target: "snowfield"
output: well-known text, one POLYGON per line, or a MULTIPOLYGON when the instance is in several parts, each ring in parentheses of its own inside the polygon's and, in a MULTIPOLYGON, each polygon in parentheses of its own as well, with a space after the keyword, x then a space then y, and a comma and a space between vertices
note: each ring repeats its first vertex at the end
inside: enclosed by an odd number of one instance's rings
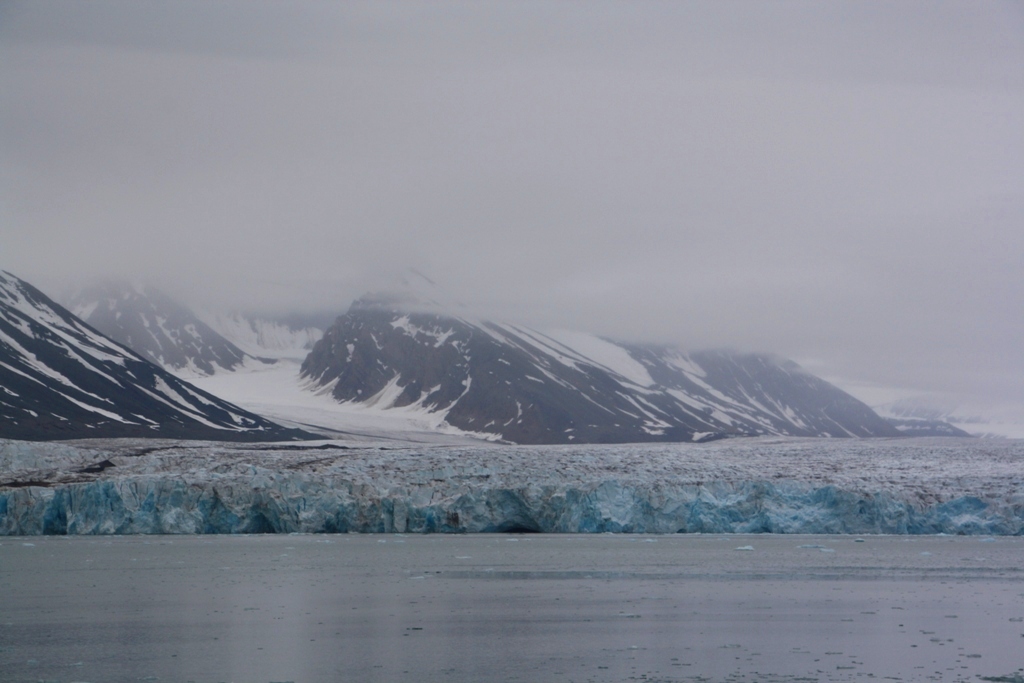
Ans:
POLYGON ((768 437, 693 444, 590 446, 414 445, 398 442, 324 442, 252 445, 141 440, 116 440, 46 443, 0 441, 0 535, 54 534, 329 532, 484 532, 501 531, 686 533, 1024 534, 1024 441, 942 438, 896 439, 809 439, 768 437))
POLYGON ((334 439, 361 441, 378 439, 389 441, 397 440, 416 443, 473 444, 493 435, 478 435, 455 428, 444 421, 445 413, 433 412, 416 405, 399 408, 383 407, 379 404, 340 403, 330 395, 329 389, 318 388, 299 376, 301 361, 305 353, 281 353, 274 365, 250 366, 232 373, 223 373, 191 380, 194 385, 283 425, 314 431, 334 439))

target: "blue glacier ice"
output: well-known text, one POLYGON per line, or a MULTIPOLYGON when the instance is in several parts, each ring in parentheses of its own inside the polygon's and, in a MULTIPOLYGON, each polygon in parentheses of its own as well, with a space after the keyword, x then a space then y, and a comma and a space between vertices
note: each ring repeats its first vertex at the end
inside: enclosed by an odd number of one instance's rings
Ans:
POLYGON ((705 533, 982 534, 1021 534, 1024 529, 1024 505, 999 506, 968 496, 921 508, 889 495, 844 491, 831 486, 816 488, 793 482, 710 483, 698 485, 637 487, 608 480, 587 488, 561 487, 483 488, 432 500, 415 491, 380 492, 342 480, 322 480, 305 475, 270 476, 244 480, 192 482, 178 478, 152 477, 65 485, 56 488, 26 487, 0 492, 0 533, 20 535, 49 534, 108 534, 326 532, 491 532, 514 531, 557 532, 705 533))
POLYGON ((718 444, 618 447, 508 447, 340 450, 336 452, 255 451, 251 447, 196 445, 149 452, 132 444, 98 448, 46 445, 49 451, 35 458, 33 447, 10 442, 0 450, 0 484, 0 534, 152 534, 397 532, 704 533, 951 534, 1014 535, 1024 534, 1024 449, 1019 442, 1001 445, 915 440, 778 440, 718 444), (97 473, 82 475, 83 466, 102 458, 110 465, 97 473))

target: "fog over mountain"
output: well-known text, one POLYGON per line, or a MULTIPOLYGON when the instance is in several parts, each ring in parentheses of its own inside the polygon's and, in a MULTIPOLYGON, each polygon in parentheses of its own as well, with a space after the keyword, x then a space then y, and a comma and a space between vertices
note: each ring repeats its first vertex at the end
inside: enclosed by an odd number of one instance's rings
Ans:
POLYGON ((366 291, 379 291, 410 266, 424 272, 477 315, 543 328, 577 329, 620 340, 780 354, 847 389, 887 401, 925 393, 974 403, 1024 404, 1024 14, 1024 5, 1012 2, 489 3, 13 2, 0 3, 0 265, 54 296, 103 276, 149 281, 196 310, 338 315, 366 291))

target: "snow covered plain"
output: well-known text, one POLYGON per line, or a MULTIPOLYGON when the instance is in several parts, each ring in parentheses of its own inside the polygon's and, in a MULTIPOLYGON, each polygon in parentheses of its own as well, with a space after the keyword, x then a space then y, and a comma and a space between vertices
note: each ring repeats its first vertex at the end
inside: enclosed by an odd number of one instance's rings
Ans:
POLYGON ((61 444, 0 441, 0 535, 65 534, 324 532, 480 532, 509 531, 676 533, 1024 534, 1024 441, 942 438, 898 439, 835 439, 758 438, 698 444, 587 446, 442 445, 341 441, 258 445, 140 440, 87 441, 61 444))

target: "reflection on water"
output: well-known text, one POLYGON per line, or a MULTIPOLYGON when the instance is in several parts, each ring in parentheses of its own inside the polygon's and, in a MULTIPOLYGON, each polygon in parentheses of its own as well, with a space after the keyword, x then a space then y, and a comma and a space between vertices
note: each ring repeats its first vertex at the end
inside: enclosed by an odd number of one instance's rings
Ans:
POLYGON ((973 680, 1024 673, 1024 539, 1019 538, 735 536, 338 536, 4 538, 0 542, 0 681, 358 681, 527 681, 850 680, 889 676, 901 680, 973 680))

